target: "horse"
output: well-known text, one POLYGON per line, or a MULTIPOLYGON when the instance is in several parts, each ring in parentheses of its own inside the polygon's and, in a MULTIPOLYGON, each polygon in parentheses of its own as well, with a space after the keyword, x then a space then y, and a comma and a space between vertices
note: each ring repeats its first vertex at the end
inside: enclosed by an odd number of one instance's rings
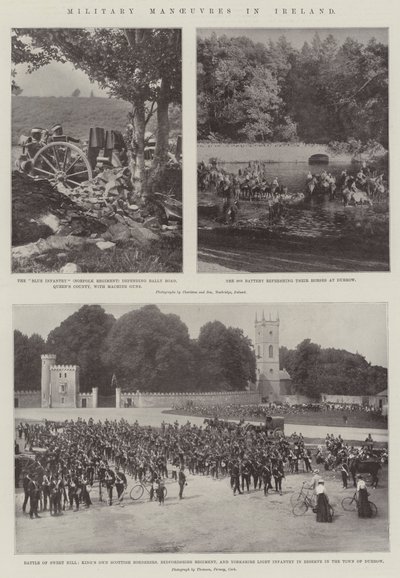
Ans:
POLYGON ((362 474, 366 473, 372 475, 372 484, 375 489, 378 483, 378 473, 381 468, 381 464, 377 461, 364 461, 358 458, 352 458, 349 462, 349 470, 352 476, 353 480, 354 487, 356 487, 356 474, 362 474))

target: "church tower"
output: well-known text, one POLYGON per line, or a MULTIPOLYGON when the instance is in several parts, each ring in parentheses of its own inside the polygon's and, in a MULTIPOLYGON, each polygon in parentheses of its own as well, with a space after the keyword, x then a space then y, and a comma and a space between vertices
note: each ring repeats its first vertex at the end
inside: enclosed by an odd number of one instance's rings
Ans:
POLYGON ((255 320, 255 349, 257 364, 257 388, 260 393, 263 400, 268 401, 274 401, 279 400, 280 396, 279 346, 279 327, 280 323, 278 314, 276 319, 272 319, 270 314, 267 320, 263 312, 261 320, 257 320, 257 313, 255 320))

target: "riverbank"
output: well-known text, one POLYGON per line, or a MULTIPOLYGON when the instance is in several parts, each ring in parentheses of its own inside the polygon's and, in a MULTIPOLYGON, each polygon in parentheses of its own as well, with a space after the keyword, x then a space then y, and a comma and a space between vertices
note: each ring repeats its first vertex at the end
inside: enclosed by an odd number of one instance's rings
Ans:
POLYGON ((198 142, 197 147, 197 161, 208 163, 211 158, 215 158, 220 162, 228 163, 257 161, 269 163, 307 163, 310 156, 314 154, 327 154, 332 162, 345 163, 350 163, 352 159, 352 155, 345 153, 336 153, 330 149, 328 145, 297 143, 220 143, 198 142))

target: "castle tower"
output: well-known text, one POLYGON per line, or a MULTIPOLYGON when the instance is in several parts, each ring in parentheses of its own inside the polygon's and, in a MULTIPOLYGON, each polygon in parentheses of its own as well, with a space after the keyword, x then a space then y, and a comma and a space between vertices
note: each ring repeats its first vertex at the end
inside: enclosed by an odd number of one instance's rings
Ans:
POLYGON ((278 400, 280 396, 279 348, 279 329, 280 323, 278 314, 276 319, 272 319, 271 315, 266 319, 263 311, 261 320, 255 319, 255 349, 257 364, 257 388, 263 400, 270 401, 278 400))
POLYGON ((55 365, 56 361, 56 355, 52 354, 44 354, 40 356, 42 361, 41 376, 41 407, 46 408, 51 407, 51 368, 55 365))

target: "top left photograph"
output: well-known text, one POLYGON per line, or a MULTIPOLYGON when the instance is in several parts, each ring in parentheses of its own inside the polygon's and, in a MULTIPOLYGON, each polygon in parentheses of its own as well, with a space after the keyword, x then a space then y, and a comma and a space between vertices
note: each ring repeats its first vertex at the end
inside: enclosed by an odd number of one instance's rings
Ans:
POLYGON ((11 89, 12 95, 11 176, 12 212, 12 273, 94 273, 98 272, 169 273, 182 272, 182 50, 180 29, 64 28, 11 29, 11 89))

